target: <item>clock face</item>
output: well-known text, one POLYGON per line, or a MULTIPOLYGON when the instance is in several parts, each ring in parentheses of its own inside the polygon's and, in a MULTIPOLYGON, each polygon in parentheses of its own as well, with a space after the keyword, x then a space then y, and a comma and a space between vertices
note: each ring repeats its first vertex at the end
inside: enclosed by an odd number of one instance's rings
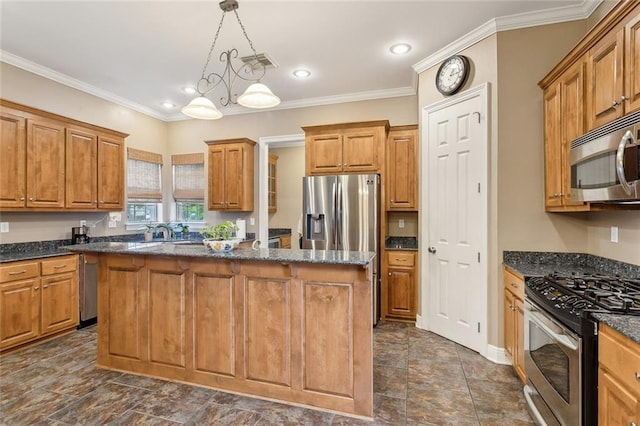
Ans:
POLYGON ((459 55, 455 55, 445 60, 441 65, 436 76, 436 86, 439 92, 445 95, 451 95, 457 92, 465 83, 469 72, 469 61, 465 56, 459 55))

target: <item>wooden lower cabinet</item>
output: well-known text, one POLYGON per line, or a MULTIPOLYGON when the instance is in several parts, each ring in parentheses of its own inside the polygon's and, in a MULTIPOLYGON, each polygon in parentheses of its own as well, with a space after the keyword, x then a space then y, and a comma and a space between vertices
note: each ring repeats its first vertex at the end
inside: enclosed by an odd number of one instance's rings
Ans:
POLYGON ((524 368, 524 280, 513 273, 505 269, 504 272, 504 342, 505 352, 507 356, 511 361, 516 372, 522 381, 526 383, 526 376, 524 368))
POLYGON ((292 242, 291 239, 291 235, 280 236, 280 244, 279 248, 284 248, 289 249, 293 246, 291 246, 292 242))
POLYGON ((99 257, 98 363, 101 367, 158 377, 339 412, 369 418, 373 415, 373 370, 371 308, 371 271, 359 266, 304 264, 288 264, 266 261, 243 261, 147 256, 103 255, 99 257))
POLYGON ((382 311, 382 317, 385 319, 407 321, 411 322, 415 321, 417 313, 417 301, 418 297, 417 292, 416 252, 412 251, 389 251, 384 258, 386 261, 386 275, 383 280, 382 311))
POLYGON ((599 359, 598 382, 598 425, 603 426, 624 426, 640 424, 640 344, 634 342, 606 325, 601 324, 599 328, 599 359))
POLYGON ((77 258, 76 254, 43 260, 31 260, 5 263, 0 266, 0 351, 6 350, 75 329, 79 321, 77 258))

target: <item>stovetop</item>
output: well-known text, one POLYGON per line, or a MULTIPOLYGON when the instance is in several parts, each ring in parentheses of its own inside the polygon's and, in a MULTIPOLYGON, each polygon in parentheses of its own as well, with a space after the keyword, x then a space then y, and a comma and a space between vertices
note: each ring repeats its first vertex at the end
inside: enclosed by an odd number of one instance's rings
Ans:
POLYGON ((573 273, 569 275, 555 273, 542 277, 533 277, 526 281, 525 293, 527 297, 543 308, 558 320, 581 336, 581 318, 587 317, 590 312, 601 312, 640 315, 640 279, 632 279, 599 275, 573 273))

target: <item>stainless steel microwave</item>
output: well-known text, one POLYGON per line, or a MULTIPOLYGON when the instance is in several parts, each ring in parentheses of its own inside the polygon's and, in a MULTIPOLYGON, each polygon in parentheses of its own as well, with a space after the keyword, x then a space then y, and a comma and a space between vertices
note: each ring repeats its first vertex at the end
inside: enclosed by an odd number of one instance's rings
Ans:
POLYGON ((570 155, 571 173, 571 196, 574 200, 594 202, 640 203, 640 151, 638 143, 640 136, 640 112, 636 112, 592 131, 572 142, 570 155))

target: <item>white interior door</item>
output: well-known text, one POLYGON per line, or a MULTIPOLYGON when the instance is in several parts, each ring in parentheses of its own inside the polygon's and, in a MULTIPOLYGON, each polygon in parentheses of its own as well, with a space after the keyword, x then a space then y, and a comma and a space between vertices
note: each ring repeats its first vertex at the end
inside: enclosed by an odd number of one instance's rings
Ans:
POLYGON ((487 150, 488 138, 487 113, 488 83, 426 108, 423 117, 423 144, 427 150, 422 163, 423 177, 427 177, 423 191, 421 215, 425 216, 421 222, 426 228, 427 239, 423 243, 422 316, 426 316, 427 328, 436 333, 485 355, 487 348, 486 318, 487 302, 487 150))

